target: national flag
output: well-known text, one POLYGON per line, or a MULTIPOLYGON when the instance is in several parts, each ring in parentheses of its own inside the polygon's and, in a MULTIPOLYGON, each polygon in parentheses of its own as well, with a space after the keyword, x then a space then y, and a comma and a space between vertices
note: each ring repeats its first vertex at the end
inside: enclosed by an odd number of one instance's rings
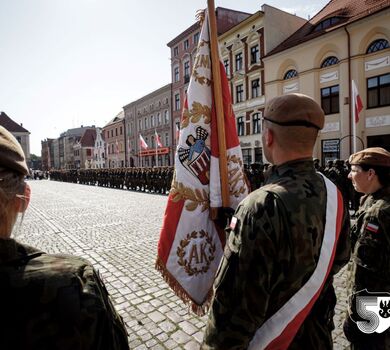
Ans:
POLYGON ((177 142, 178 142, 180 134, 180 132, 179 123, 176 123, 176 131, 175 138, 177 142))
MULTIPOLYGON (((222 256, 225 242, 225 234, 210 218, 211 208, 222 207, 216 113, 213 100, 211 60, 208 15, 203 23, 192 75, 190 80, 181 120, 180 135, 175 157, 175 172, 169 196, 159 240, 156 266, 175 293, 185 302, 191 305, 193 311, 201 316, 208 308, 211 297, 213 281, 222 256)), ((227 78, 221 62, 215 62, 219 67, 222 79, 227 166, 228 180, 229 204, 234 210, 239 203, 249 192, 244 178, 242 154, 235 124, 227 78)))
POLYGON ((358 91, 357 87, 353 79, 352 82, 352 91, 354 108, 355 122, 356 123, 358 123, 359 119, 359 114, 363 108, 363 104, 359 94, 358 91))
POLYGON ((140 148, 144 149, 148 149, 148 146, 141 134, 140 135, 140 148))
POLYGON ((115 152, 118 156, 119 152, 119 147, 118 140, 116 140, 115 148, 115 152))
POLYGON ((371 232, 376 233, 378 232, 379 228, 379 226, 373 223, 369 223, 366 225, 366 229, 371 232))
POLYGON ((159 147, 163 147, 161 140, 156 130, 155 131, 155 135, 156 145, 159 147))

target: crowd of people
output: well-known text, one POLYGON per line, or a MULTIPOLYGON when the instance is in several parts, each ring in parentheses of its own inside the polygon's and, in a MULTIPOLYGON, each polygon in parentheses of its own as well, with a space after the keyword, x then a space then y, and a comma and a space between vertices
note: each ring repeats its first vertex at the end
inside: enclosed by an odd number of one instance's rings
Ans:
MULTIPOLYGON (((336 303, 333 276, 351 260, 353 265, 350 278, 351 295, 344 325, 344 332, 354 350, 382 350, 390 348, 390 328, 375 332, 372 322, 380 322, 371 314, 361 313, 361 306, 354 297, 362 290, 375 294, 390 292, 390 152, 378 147, 365 149, 350 156, 347 163, 338 160, 322 169, 312 156, 318 133, 324 127, 324 112, 314 100, 303 94, 288 94, 267 101, 262 122, 262 142, 266 158, 271 164, 266 170, 256 165, 248 169, 248 178, 252 184, 252 192, 239 205, 226 228, 227 237, 223 256, 214 283, 214 295, 201 349, 332 349, 333 318, 336 303), (350 188, 363 195, 358 209, 350 188), (349 213, 350 206, 356 210, 352 228, 349 213)), ((15 138, 0 126, 0 266, 2 314, 0 332, 0 349, 128 349, 125 325, 117 313, 97 272, 89 262, 76 256, 51 255, 18 242, 11 237, 16 217, 27 209, 31 191, 25 180, 28 171, 22 149, 15 138)), ((52 171, 49 177, 53 180, 154 192, 167 193, 173 174, 173 168, 134 168, 67 171, 52 171)), ((383 318, 390 318, 390 313, 382 310, 383 318)), ((390 306, 386 301, 384 309, 390 306)))

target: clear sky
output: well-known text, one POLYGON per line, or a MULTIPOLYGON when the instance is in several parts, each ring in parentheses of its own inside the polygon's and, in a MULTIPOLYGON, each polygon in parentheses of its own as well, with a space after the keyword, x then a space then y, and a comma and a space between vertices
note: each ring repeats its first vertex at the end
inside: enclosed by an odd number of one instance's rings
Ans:
MULTIPOLYGON (((41 139, 56 138, 69 128, 87 125, 103 126, 119 112, 123 106, 171 82, 170 53, 167 43, 195 22, 196 10, 207 7, 207 0, 26 0, 0 0, 0 109, 31 132, 30 139, 31 154, 41 155, 41 139)), ((265 3, 305 18, 315 15, 328 1, 324 0, 270 0, 265 3)), ((263 3, 253 0, 215 0, 215 5, 251 13, 260 10, 263 3)))

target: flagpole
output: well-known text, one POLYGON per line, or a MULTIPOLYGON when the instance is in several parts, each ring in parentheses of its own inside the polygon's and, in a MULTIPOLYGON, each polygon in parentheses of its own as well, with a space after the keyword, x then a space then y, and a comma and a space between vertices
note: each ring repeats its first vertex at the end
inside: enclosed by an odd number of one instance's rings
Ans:
POLYGON ((156 155, 156 159, 155 164, 156 162, 156 167, 158 167, 158 156, 157 151, 158 151, 157 149, 158 147, 157 138, 158 135, 155 129, 155 141, 156 155))
POLYGON ((220 71, 220 64, 218 44, 217 33, 217 28, 215 12, 214 0, 208 0, 208 10, 210 30, 210 43, 213 80, 214 101, 216 110, 218 135, 219 155, 219 166, 221 182, 221 194, 223 207, 229 207, 229 197, 228 176, 227 167, 226 144, 224 120, 223 100, 222 95, 222 89, 220 71))

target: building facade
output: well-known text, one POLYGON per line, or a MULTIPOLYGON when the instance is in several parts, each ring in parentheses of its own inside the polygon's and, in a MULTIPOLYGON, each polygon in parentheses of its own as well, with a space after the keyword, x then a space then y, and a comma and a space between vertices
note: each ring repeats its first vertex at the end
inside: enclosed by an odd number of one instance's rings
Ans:
POLYGON ((388 1, 367 2, 363 0, 351 1, 336 0, 329 3, 315 16, 268 55, 265 59, 265 91, 267 99, 291 92, 299 92, 309 95, 321 105, 325 113, 325 125, 318 138, 314 156, 320 159, 323 165, 327 160, 346 159, 354 150, 354 144, 357 151, 367 147, 380 146, 390 150, 390 6, 388 1), (353 120, 352 87, 352 80, 355 82, 364 107, 359 116, 359 120, 355 125, 353 120), (356 138, 353 130, 356 125, 356 138))
POLYGON ((157 166, 168 166, 173 164, 173 146, 175 142, 174 135, 172 131, 171 106, 171 84, 168 84, 123 107, 125 115, 127 154, 127 162, 128 166, 150 167, 157 166), (148 146, 147 150, 140 147, 140 134, 148 146), (156 132, 161 142, 162 146, 158 146, 156 139, 156 132))
POLYGON ((229 81, 234 113, 236 117, 236 124, 242 150, 244 163, 248 165, 252 163, 263 163, 263 158, 261 139, 261 119, 264 109, 265 98, 264 79, 264 66, 263 59, 268 49, 272 49, 288 37, 291 32, 296 30, 307 21, 303 19, 267 5, 263 5, 262 10, 251 15, 229 30, 218 37, 222 61, 224 65, 226 74, 229 81), (278 22, 278 31, 273 29, 278 22))
POLYGON ((126 152, 125 135, 126 135, 124 119, 124 112, 122 111, 116 115, 108 124, 103 127, 103 130, 106 148, 106 167, 111 168, 126 167, 126 152))
POLYGON ((89 169, 93 167, 94 155, 94 150, 96 138, 96 128, 91 129, 87 129, 82 136, 79 141, 77 141, 73 147, 74 153, 74 163, 75 161, 74 167, 77 169, 89 169))
POLYGON ((106 147, 105 145, 104 134, 101 128, 96 128, 96 138, 94 146, 93 155, 93 159, 92 168, 105 168, 105 153, 106 147))

